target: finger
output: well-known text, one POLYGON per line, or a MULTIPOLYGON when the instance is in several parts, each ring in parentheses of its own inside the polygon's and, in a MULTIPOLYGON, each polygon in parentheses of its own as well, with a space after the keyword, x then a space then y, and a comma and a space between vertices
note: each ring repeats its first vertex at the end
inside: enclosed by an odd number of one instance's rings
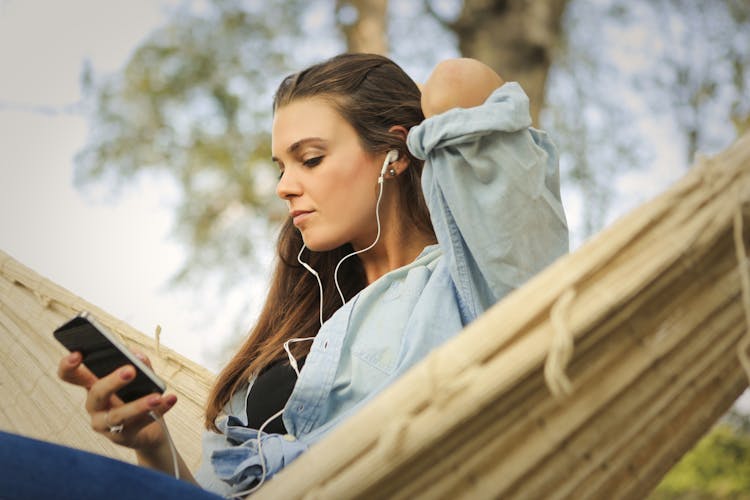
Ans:
POLYGON ((129 434, 135 433, 143 427, 153 422, 152 412, 158 417, 162 416, 173 407, 177 400, 176 396, 171 394, 163 396, 159 394, 151 394, 129 403, 114 407, 108 410, 96 412, 92 418, 92 426, 96 431, 104 433, 110 432, 110 427, 122 424, 129 434))
POLYGON ((176 403, 177 399, 175 394, 163 395, 155 393, 143 397, 139 399, 116 409, 118 415, 125 419, 131 419, 143 416, 153 412, 158 416, 160 416, 167 412, 176 403))
POLYGON ((112 426, 116 426, 125 423, 117 415, 115 407, 110 409, 96 412, 92 415, 91 424, 93 430, 103 434, 113 434, 110 430, 112 426))
POLYGON ((167 395, 161 395, 158 399, 154 398, 148 400, 147 403, 150 407, 150 411, 153 411, 156 415, 160 417, 167 413, 171 408, 173 408, 177 401, 177 396, 173 394, 169 394, 167 395))
POLYGON ((135 377, 135 368, 131 365, 126 365, 119 368, 108 375, 98 380, 90 387, 88 396, 86 400, 86 409, 92 416, 95 412, 109 409, 113 400, 121 403, 115 395, 117 391, 131 382, 135 377))
POLYGON ((146 354, 138 349, 136 348, 132 348, 131 350, 134 355, 145 364, 150 368, 154 369, 153 368, 151 364, 150 360, 146 354))
POLYGON ((58 366, 58 377, 64 381, 76 385, 89 389, 98 379, 90 370, 82 364, 82 356, 80 352, 73 352, 61 359, 58 366))
POLYGON ((128 412, 134 422, 144 425, 152 423, 158 418, 162 417, 165 414, 174 406, 177 400, 177 396, 172 394, 167 395, 153 394, 140 399, 133 403, 138 405, 139 410, 135 410, 132 415, 128 412))

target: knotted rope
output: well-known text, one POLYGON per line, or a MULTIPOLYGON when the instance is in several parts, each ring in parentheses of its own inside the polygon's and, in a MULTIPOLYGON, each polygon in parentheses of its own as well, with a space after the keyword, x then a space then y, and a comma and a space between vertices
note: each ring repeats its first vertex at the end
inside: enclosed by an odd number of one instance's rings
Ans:
POLYGON ((560 399, 572 393, 572 384, 564 371, 573 355, 574 343, 573 335, 568 325, 569 308, 577 293, 570 287, 562 294, 551 308, 550 317, 553 333, 544 369, 544 376, 548 387, 554 397, 560 399))

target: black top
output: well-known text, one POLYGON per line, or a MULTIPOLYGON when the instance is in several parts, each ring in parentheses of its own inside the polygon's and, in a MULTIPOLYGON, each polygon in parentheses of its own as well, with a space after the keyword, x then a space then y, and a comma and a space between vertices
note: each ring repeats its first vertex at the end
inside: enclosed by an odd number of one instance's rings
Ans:
MULTIPOLYGON (((280 360, 273 363, 264 369, 254 381, 247 398, 246 407, 248 419, 248 427, 252 429, 259 429, 265 421, 284 407, 290 397, 298 377, 288 362, 280 360)), ((287 434, 281 415, 265 425, 264 432, 268 433, 287 434)), ((301 371, 306 358, 302 358, 297 361, 301 371)))

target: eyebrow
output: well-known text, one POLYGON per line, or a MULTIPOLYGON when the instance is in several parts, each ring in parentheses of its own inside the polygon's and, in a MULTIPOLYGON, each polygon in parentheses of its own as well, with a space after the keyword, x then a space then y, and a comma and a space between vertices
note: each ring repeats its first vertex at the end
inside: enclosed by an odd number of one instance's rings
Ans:
MULTIPOLYGON (((309 143, 314 142, 319 142, 325 144, 328 142, 324 139, 319 137, 308 137, 310 138, 305 138, 295 142, 286 149, 289 154, 293 154, 302 147, 309 143)), ((275 162, 279 162, 279 160, 276 156, 272 156, 271 160, 275 162)))

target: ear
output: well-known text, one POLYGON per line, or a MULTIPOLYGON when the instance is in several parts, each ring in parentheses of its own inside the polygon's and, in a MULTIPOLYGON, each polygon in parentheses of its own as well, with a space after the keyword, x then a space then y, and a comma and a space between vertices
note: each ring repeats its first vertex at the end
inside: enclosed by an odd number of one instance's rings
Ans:
MULTIPOLYGON (((391 163, 390 166, 395 169, 398 175, 407 169, 409 165, 409 158, 405 153, 401 153, 396 161, 391 163)), ((404 149, 406 148, 405 144, 408 133, 408 130, 404 127, 400 125, 395 125, 389 128, 389 133, 395 135, 400 136, 404 144, 404 149)))

